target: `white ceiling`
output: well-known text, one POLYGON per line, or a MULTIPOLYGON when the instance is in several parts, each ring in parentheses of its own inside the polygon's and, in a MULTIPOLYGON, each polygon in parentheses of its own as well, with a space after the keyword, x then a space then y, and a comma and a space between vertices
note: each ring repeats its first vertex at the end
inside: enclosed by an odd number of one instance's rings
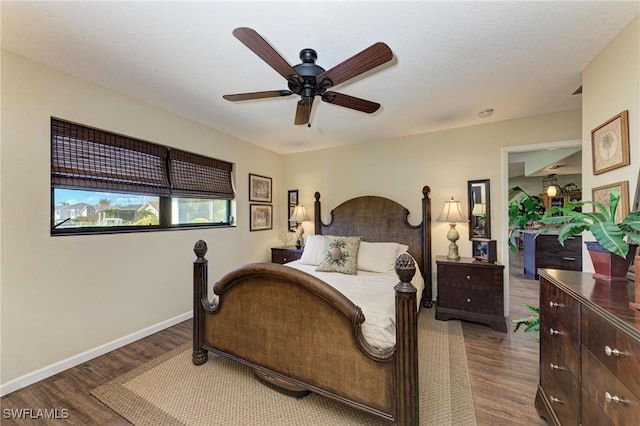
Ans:
POLYGON ((2 48, 123 93, 276 152, 287 153, 350 144, 551 112, 581 108, 581 95, 571 95, 581 84, 581 71, 640 10, 640 1, 602 1, 420 2, 416 1, 296 2, 247 1, 164 2, 11 2, 2 0, 2 48), (392 61, 333 89, 339 92, 380 103, 382 109, 371 115, 316 101, 311 117, 311 128, 293 125, 297 100, 295 96, 232 103, 221 98, 225 94, 286 89, 286 81, 233 36, 232 29, 242 26, 254 28, 292 65, 299 63, 299 50, 310 47, 318 51, 317 65, 329 69, 379 40, 388 44, 395 55, 392 61), (495 108, 493 117, 478 119, 478 112, 486 108, 495 108))

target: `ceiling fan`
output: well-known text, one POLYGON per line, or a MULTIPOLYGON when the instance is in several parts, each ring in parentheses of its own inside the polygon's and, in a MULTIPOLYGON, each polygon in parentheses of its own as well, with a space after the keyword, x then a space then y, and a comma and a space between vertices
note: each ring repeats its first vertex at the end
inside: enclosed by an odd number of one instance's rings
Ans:
POLYGON ((376 43, 327 71, 316 64, 317 54, 315 50, 308 48, 301 50, 300 55, 301 63, 292 67, 254 30, 250 28, 243 27, 234 29, 233 35, 287 80, 289 90, 277 90, 226 95, 222 98, 231 101, 239 101, 288 96, 295 94, 301 97, 298 101, 294 123, 298 125, 308 124, 315 95, 320 97, 322 101, 332 104, 368 113, 373 113, 379 109, 380 104, 363 99, 327 90, 333 87, 370 70, 392 59, 393 54, 388 46, 381 42, 376 43))

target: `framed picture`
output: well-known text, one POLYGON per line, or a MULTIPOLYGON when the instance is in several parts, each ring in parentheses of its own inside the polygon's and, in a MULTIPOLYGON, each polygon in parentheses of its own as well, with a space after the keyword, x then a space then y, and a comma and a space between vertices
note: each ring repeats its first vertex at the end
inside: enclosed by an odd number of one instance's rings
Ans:
POLYGON ((272 200, 272 179, 268 177, 261 176, 252 174, 249 174, 249 201, 261 202, 265 202, 270 203, 272 200))
POLYGON ((272 229, 272 220, 273 206, 264 204, 250 204, 250 231, 255 231, 272 229))
POLYGON ((493 263, 497 261, 496 246, 496 240, 493 240, 481 238, 471 239, 472 243, 473 257, 477 260, 493 263))
POLYGON ((295 232, 297 225, 297 223, 289 221, 293 213, 295 207, 298 203, 298 190, 288 190, 288 219, 287 217, 288 230, 291 232, 295 232))
POLYGON ((603 204, 607 209, 610 204, 610 189, 615 188, 619 191, 621 195, 618 207, 616 213, 615 222, 619 224, 629 212, 629 199, 628 180, 608 185, 592 188, 592 200, 603 204))
POLYGON ((592 147, 593 173, 596 175, 630 164, 629 132, 628 119, 628 111, 627 109, 591 131, 592 147))
POLYGON ((631 211, 636 211, 634 212, 640 211, 640 172, 639 175, 634 199, 633 210, 631 211))

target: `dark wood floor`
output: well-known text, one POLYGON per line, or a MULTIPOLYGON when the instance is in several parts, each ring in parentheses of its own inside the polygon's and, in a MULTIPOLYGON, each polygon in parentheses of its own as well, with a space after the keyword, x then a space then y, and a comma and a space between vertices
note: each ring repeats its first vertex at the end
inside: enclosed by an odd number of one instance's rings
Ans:
MULTIPOLYGON (((511 315, 507 321, 509 330, 506 334, 494 331, 486 326, 472 323, 463 323, 463 329, 478 425, 546 425, 538 416, 533 405, 538 377, 538 345, 535 334, 518 332, 512 334, 512 319, 528 316, 529 312, 522 307, 523 302, 538 306, 538 282, 523 276, 521 260, 515 255, 510 280, 510 299, 511 315)), ((4 425, 126 425, 130 424, 90 395, 90 390, 113 379, 178 346, 191 340, 191 321, 187 321, 5 396, 1 399, 2 415, 0 422, 4 425), (16 420, 7 418, 10 409, 32 409, 35 416, 38 409, 57 409, 61 418, 68 412, 68 419, 41 420, 16 420)))

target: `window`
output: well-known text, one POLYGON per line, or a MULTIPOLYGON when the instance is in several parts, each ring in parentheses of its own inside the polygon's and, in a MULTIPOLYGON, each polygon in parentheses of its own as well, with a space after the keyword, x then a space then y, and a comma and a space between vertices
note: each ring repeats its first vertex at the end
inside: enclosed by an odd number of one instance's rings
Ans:
POLYGON ((81 233, 120 232, 195 227, 232 226, 232 201, 234 197, 231 163, 107 132, 52 118, 51 123, 51 141, 52 235, 81 233))

